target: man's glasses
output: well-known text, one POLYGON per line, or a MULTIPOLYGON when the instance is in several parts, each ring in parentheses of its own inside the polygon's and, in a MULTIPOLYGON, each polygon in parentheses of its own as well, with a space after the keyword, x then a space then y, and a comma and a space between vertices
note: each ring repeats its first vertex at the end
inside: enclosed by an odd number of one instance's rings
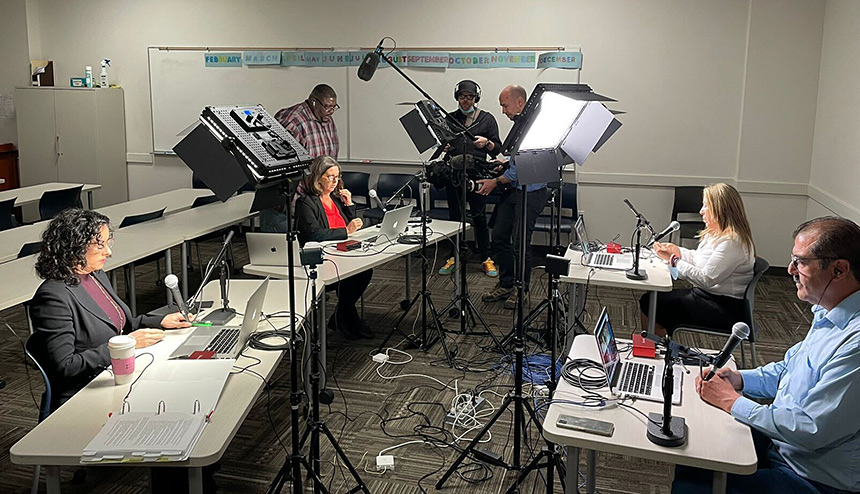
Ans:
POLYGON ((106 242, 102 242, 101 240, 97 240, 93 241, 91 245, 92 245, 98 250, 105 250, 105 248, 112 248, 114 244, 115 240, 112 234, 111 235, 106 242))
POLYGON ((473 94, 461 93, 458 95, 458 99, 462 99, 473 100, 477 97, 473 94))
POLYGON ((831 257, 802 257, 791 255, 790 261, 790 265, 797 271, 801 266, 807 266, 810 262, 818 260, 837 260, 837 258, 831 257))
POLYGON ((340 109, 340 106, 336 103, 333 105, 327 105, 322 102, 322 101, 315 97, 311 98, 327 112, 331 112, 332 113, 340 109))

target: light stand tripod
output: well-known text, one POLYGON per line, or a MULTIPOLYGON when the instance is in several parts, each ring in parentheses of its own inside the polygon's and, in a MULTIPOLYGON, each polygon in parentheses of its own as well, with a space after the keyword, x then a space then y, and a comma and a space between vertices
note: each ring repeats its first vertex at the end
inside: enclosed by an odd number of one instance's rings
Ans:
MULTIPOLYGON (((523 395, 523 377, 522 373, 524 357, 523 326, 524 319, 523 300, 525 265, 525 256, 521 255, 519 259, 517 286, 518 294, 516 334, 513 341, 514 345, 514 394, 508 394, 499 408, 482 429, 462 451, 458 457, 436 484, 436 489, 441 489, 447 480, 470 453, 475 453, 475 448, 481 439, 506 410, 513 404, 514 425, 513 423, 514 438, 513 459, 509 465, 500 460, 499 464, 509 470, 521 471, 521 439, 526 435, 525 409, 540 433, 541 427, 533 408, 523 395)), ((525 226, 526 218, 526 186, 522 185, 520 191, 521 195, 520 214, 521 229, 520 242, 521 252, 525 252, 526 244, 525 226)), ((519 475, 517 481, 509 488, 508 493, 515 492, 521 480, 519 475)), ((553 449, 552 443, 547 442, 547 448, 553 449)), ((547 465, 541 464, 532 468, 540 468, 547 465)), ((548 482, 548 489, 552 489, 552 482, 548 482)))
POLYGON ((304 393, 299 384, 299 363, 301 359, 297 346, 295 299, 295 277, 292 266, 296 266, 292 245, 296 240, 292 225, 290 206, 293 192, 292 181, 288 179, 280 185, 285 204, 288 269, 290 320, 290 402, 292 451, 269 487, 268 493, 279 493, 287 480, 292 480, 294 494, 302 494, 302 466, 313 481, 315 493, 328 492, 320 477, 320 459, 319 432, 324 433, 340 458, 347 467, 358 485, 348 492, 369 492, 337 441, 323 422, 319 420, 319 399, 320 363, 319 358, 320 346, 318 313, 319 309, 316 288, 317 273, 315 264, 311 266, 309 278, 312 285, 312 308, 307 329, 310 336, 306 343, 311 345, 311 418, 308 423, 311 438, 310 461, 301 453, 303 441, 299 432, 301 398, 304 393))
POLYGON ((395 332, 399 334, 416 346, 426 351, 438 338, 449 366, 454 367, 453 358, 449 351, 445 340, 444 331, 429 290, 427 288, 428 270, 428 260, 425 254, 427 235, 427 223, 428 219, 426 194, 429 184, 426 180, 426 173, 422 173, 419 179, 421 183, 421 199, 420 203, 422 208, 421 221, 420 250, 422 261, 421 265, 422 273, 421 290, 413 297, 392 329, 377 349, 377 353, 381 353, 383 349, 395 332), (413 335, 402 332, 399 328, 401 324, 417 302, 421 298, 421 331, 420 342, 416 342, 413 335), (429 340, 427 332, 427 312, 428 306, 436 332, 435 340, 429 340))

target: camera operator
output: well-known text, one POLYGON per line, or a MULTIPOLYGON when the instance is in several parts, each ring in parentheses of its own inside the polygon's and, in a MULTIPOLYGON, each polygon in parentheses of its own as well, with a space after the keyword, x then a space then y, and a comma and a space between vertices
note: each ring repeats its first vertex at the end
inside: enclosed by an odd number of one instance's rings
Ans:
MULTIPOLYGON (((458 103, 458 109, 448 114, 448 118, 457 121, 467 129, 474 139, 464 134, 445 146, 445 161, 451 163, 455 157, 460 156, 461 167, 453 172, 450 180, 445 186, 449 208, 449 219, 453 221, 461 221, 461 213, 465 208, 462 202, 462 180, 472 178, 464 175, 467 167, 467 156, 472 157, 475 163, 485 163, 488 155, 495 158, 501 148, 497 122, 491 114, 476 107, 481 97, 481 87, 472 80, 462 80, 454 87, 454 96, 458 103)), ((474 227, 477 253, 482 262, 483 271, 487 276, 494 277, 498 275, 495 265, 489 256, 490 239, 485 210, 487 197, 470 190, 466 197, 469 207, 468 217, 474 227)), ((444 275, 451 274, 455 266, 454 252, 438 272, 444 275)))

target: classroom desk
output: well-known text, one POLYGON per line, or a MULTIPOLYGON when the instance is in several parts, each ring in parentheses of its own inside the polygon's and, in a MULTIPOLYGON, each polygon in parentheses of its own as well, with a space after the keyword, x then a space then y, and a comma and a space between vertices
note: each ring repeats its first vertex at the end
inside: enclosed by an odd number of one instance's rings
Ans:
MULTIPOLYGON (((376 247, 366 253, 360 249, 348 252, 337 251, 335 246, 338 241, 322 243, 325 258, 335 261, 336 265, 331 262, 325 262, 317 267, 318 285, 329 285, 360 272, 368 270, 404 256, 408 259, 409 254, 420 250, 420 244, 392 244, 384 248, 376 247)), ((435 219, 428 226, 429 235, 427 241, 428 246, 457 235, 461 223, 435 219)), ((266 266, 249 264, 242 267, 245 273, 258 276, 270 276, 277 279, 286 279, 289 275, 289 268, 285 266, 266 266)), ((348 238, 362 240, 379 233, 379 228, 369 227, 360 230, 348 238)), ((326 366, 326 332, 321 330, 321 341, 322 349, 320 357, 322 365, 326 366)), ((406 274, 406 299, 411 301, 410 288, 409 266, 407 263, 406 274)), ((295 270, 297 280, 306 278, 304 269, 300 267, 295 270)), ((321 319, 325 325, 325 301, 323 296, 321 303, 321 319)), ((410 226, 409 234, 420 234, 420 223, 416 226, 410 226)))
MULTIPOLYGON (((69 188, 81 185, 80 183, 66 183, 54 182, 17 188, 0 192, 0 201, 16 198, 15 205, 17 207, 38 202, 44 192, 69 188)), ((82 193, 87 193, 87 199, 88 209, 93 209, 93 191, 101 188, 100 184, 83 184, 82 193)))
POLYGON ((202 189, 182 188, 177 189, 100 208, 95 210, 109 218, 113 227, 118 228, 123 219, 128 216, 156 211, 165 207, 164 215, 166 216, 170 214, 190 209, 196 198, 214 195, 209 189, 202 189))
POLYGON ((187 242, 210 233, 218 231, 256 216, 258 212, 249 212, 255 195, 248 193, 231 197, 226 203, 217 202, 193 209, 177 212, 162 218, 121 229, 125 232, 137 234, 148 235, 168 234, 181 236, 184 240, 181 244, 181 286, 182 296, 187 300, 188 292, 187 242))
MULTIPOLYGON (((152 234, 142 235, 130 233, 123 230, 116 232, 112 256, 107 262, 104 269, 107 272, 148 256, 165 250, 169 254, 170 248, 183 243, 184 239, 181 235, 161 234, 152 234)), ((8 308, 29 301, 42 281, 35 272, 34 266, 37 255, 29 256, 0 264, 0 279, 7 280, 15 280, 12 282, 0 283, 0 311, 8 308)))
MULTIPOLYGON (((543 424, 543 436, 555 444, 590 450, 588 456, 587 493, 594 493, 594 451, 601 451, 714 470, 714 493, 724 494, 727 473, 747 475, 756 471, 757 459, 749 427, 734 420, 731 415, 702 401, 695 392, 695 374, 683 374, 681 406, 673 406, 672 415, 684 417, 688 428, 687 443, 677 448, 658 446, 646 437, 647 419, 632 410, 621 407, 598 410, 567 404, 555 403, 550 406, 543 424), (610 437, 559 428, 556 423, 560 414, 574 415, 615 423, 615 433, 610 437)), ((600 358, 594 335, 580 335, 575 338, 569 354, 570 358, 586 358, 599 362, 600 358)), ((582 391, 561 379, 553 399, 579 401, 582 391)), ((577 492, 577 454, 568 454, 567 492, 577 492)), ((632 405, 645 413, 653 412, 662 413, 662 403, 638 400, 632 405)), ((608 397, 608 387, 597 392, 608 397)))
MULTIPOLYGON (((602 269, 585 266, 581 263, 581 252, 568 248, 564 257, 570 259, 570 266, 568 275, 559 277, 560 282, 581 285, 591 284, 600 286, 650 291, 648 332, 654 333, 656 310, 657 292, 667 292, 672 290, 673 283, 667 264, 649 250, 642 249, 640 263, 640 270, 648 274, 646 280, 632 280, 626 277, 626 271, 618 270, 602 269)), ((574 314, 578 313, 578 291, 575 287, 569 291, 570 302, 566 329, 570 330, 574 323, 574 314)))
MULTIPOLYGON (((109 371, 104 372, 10 448, 10 459, 14 464, 45 465, 48 493, 60 493, 59 466, 79 466, 82 450, 100 430, 111 412, 118 412, 129 385, 115 386, 109 371)), ((202 493, 202 468, 219 461, 263 389, 263 382, 250 372, 231 374, 228 378, 210 422, 206 426, 189 459, 182 462, 158 463, 158 466, 189 467, 189 486, 192 493, 202 493)), ((253 370, 268 379, 282 359, 284 352, 247 349, 237 361, 235 369, 254 363, 253 370)), ((137 350, 137 353, 148 352, 156 356, 156 361, 166 359, 191 333, 190 329, 168 331, 164 340, 149 348, 137 350)), ((271 280, 263 309, 268 314, 288 309, 283 294, 288 293, 287 281, 271 280)), ((260 285, 261 280, 232 280, 231 295, 236 304, 244 306, 252 293, 260 285)), ((218 297, 219 287, 217 280, 207 284, 203 293, 208 297, 218 297)), ((296 296, 302 302, 306 291, 306 281, 297 281, 296 296)), ((271 321, 279 327, 287 324, 289 317, 279 317, 271 321)), ((131 468, 149 467, 153 464, 119 464, 131 468)), ((297 303, 297 316, 304 317, 303 303, 297 303)), ((259 329, 272 329, 268 323, 260 322, 259 329)), ((139 373, 144 366, 140 365, 135 372, 139 373)))

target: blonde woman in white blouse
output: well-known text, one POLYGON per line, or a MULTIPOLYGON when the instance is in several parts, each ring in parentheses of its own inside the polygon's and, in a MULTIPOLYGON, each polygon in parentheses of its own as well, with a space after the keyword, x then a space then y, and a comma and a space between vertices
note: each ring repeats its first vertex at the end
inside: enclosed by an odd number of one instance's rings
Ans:
MULTIPOLYGON (((699 213, 706 226, 699 234, 699 244, 696 250, 687 249, 670 243, 655 243, 653 249, 658 256, 677 269, 679 277, 693 284, 693 289, 678 289, 657 294, 656 333, 663 335, 682 325, 696 325, 730 330, 734 323, 742 320, 744 291, 752 278, 755 259, 755 248, 742 200, 738 191, 730 185, 718 182, 705 188, 703 194, 703 205, 699 213)), ((647 326, 648 298, 651 294, 645 294, 640 300, 643 328, 647 326)))

